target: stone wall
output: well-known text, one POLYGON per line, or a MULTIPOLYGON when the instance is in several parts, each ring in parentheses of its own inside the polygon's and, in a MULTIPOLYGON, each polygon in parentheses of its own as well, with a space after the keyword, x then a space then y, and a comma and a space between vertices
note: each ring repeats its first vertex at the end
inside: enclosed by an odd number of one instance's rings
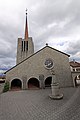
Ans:
MULTIPOLYGON (((44 48, 35 54, 28 58, 23 62, 18 65, 6 73, 6 80, 8 80, 9 81, 14 79, 15 78, 19 78, 23 80, 23 77, 24 79, 26 75, 26 82, 31 78, 33 77, 39 79, 41 78, 40 75, 45 76, 43 77, 44 81, 47 77, 51 76, 51 71, 46 69, 45 70, 44 63, 47 58, 51 58, 52 59, 54 63, 54 67, 53 70, 56 77, 56 81, 59 82, 61 88, 62 87, 73 86, 73 82, 72 81, 70 67, 69 63, 69 59, 67 55, 63 54, 60 52, 58 52, 58 51, 47 46, 47 47, 44 48)), ((42 86, 42 81, 41 84, 42 86)))

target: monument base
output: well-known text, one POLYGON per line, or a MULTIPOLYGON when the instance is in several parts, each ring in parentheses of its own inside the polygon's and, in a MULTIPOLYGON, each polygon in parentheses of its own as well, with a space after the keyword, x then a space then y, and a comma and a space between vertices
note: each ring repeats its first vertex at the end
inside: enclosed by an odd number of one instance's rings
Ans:
POLYGON ((52 94, 49 95, 50 98, 56 100, 62 99, 63 98, 63 94, 60 93, 59 83, 58 83, 54 82, 56 83, 51 84, 52 94))
POLYGON ((60 95, 49 95, 50 98, 55 100, 59 100, 63 98, 63 94, 58 94, 60 95))

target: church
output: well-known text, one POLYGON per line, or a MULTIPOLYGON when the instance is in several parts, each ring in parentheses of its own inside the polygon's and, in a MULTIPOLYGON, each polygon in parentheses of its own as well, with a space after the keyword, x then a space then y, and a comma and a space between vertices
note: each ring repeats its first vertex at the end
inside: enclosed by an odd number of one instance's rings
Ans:
POLYGON ((51 87, 52 79, 52 75, 56 78, 55 81, 56 82, 58 82, 60 87, 68 87, 73 86, 73 83, 71 73, 70 67, 69 60, 70 55, 67 54, 49 46, 46 43, 46 46, 39 50, 40 51, 34 52, 34 45, 32 37, 29 37, 28 34, 27 14, 26 12, 26 18, 25 31, 25 35, 24 39, 20 38, 18 38, 17 48, 16 65, 7 71, 6 72, 6 81, 8 81, 10 86, 10 89, 18 88, 23 89, 32 89, 30 88, 43 89, 49 87, 51 87))

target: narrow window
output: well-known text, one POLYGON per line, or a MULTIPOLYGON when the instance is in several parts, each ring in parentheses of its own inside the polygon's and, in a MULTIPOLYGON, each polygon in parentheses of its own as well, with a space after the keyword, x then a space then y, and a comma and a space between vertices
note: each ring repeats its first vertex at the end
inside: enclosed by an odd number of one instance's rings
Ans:
POLYGON ((22 52, 23 50, 23 40, 22 42, 22 52))
POLYGON ((25 40, 24 42, 24 52, 25 50, 25 40))
POLYGON ((26 48, 28 51, 28 41, 26 41, 26 48))

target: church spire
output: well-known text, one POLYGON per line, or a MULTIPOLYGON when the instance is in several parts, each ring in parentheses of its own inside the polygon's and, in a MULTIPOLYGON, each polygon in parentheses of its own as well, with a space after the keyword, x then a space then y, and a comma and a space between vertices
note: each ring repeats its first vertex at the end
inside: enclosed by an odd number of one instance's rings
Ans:
POLYGON ((26 19, 25 30, 25 39, 27 42, 28 38, 28 29, 27 18, 27 8, 26 11, 26 19))

